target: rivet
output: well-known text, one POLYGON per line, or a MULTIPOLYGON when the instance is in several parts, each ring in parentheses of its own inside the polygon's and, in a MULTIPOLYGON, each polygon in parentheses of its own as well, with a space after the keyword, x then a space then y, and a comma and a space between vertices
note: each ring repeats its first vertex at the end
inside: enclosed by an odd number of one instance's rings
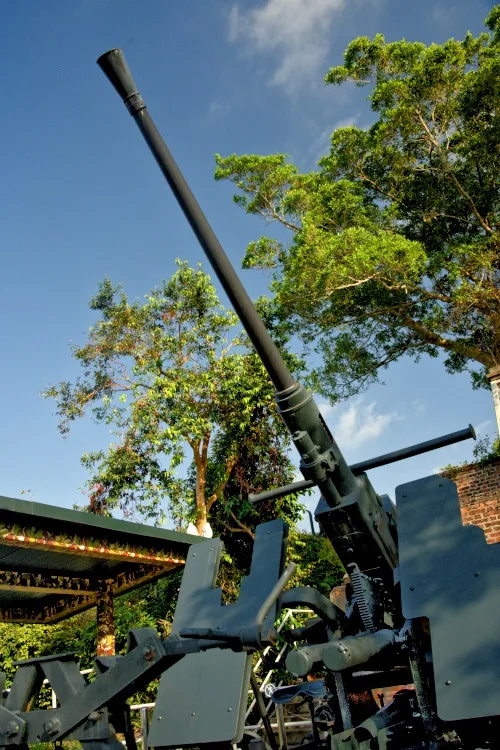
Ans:
POLYGON ((403 492, 402 497, 407 497, 407 495, 408 494, 404 493, 403 492))
POLYGON ((445 683, 445 685, 449 686, 450 684, 451 686, 451 680, 446 680, 445 683))
POLYGON ((193 717, 196 715, 195 712, 192 712, 191 715, 193 717))
POLYGON ((437 485, 440 487, 444 486, 443 485, 443 483, 441 482, 437 485))
POLYGON ((193 552, 192 555, 193 557, 196 556, 196 553, 193 552))
POLYGON ((230 712, 232 712, 232 708, 230 707, 228 707, 227 711, 230 712))
POLYGON ((480 576, 480 572, 478 571, 477 570, 474 574, 475 577, 479 577, 480 576))
POLYGON ((415 589, 415 587, 413 586, 408 587, 410 588, 410 591, 414 591, 415 589))
POLYGON ((157 716, 157 720, 161 720, 162 718, 162 716, 157 716))

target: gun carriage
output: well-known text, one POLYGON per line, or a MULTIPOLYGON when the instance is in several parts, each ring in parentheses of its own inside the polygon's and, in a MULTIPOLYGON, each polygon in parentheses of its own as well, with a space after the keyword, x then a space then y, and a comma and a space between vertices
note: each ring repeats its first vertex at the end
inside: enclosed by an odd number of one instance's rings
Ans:
POLYGON ((148 746, 173 748, 234 745, 242 742, 249 684, 255 689, 267 732, 267 744, 277 747, 252 671, 252 654, 276 643, 275 621, 282 607, 306 606, 316 614, 304 627, 290 631, 286 667, 295 679, 322 672, 326 675, 320 685, 306 682, 274 693, 276 705, 300 694, 310 701, 321 694, 329 708, 329 721, 313 716, 313 733, 308 743, 312 748, 397 749, 454 747, 468 749, 500 747, 500 547, 486 544, 482 529, 462 526, 457 490, 453 483, 435 474, 397 487, 395 506, 388 496, 378 496, 365 473, 368 469, 474 436, 471 428, 349 467, 309 392, 293 378, 153 122, 136 87, 121 50, 112 50, 99 58, 98 63, 123 100, 144 137, 275 386, 277 406, 299 455, 303 481, 253 497, 254 502, 315 486, 322 495, 314 514, 323 534, 330 540, 347 573, 345 607, 336 605, 313 588, 285 588, 295 572, 292 564, 285 569, 287 526, 279 519, 257 527, 250 574, 243 580, 238 601, 224 607, 215 584, 223 543, 217 539, 205 540, 190 548, 170 637, 162 641, 151 628, 131 629, 127 654, 96 659, 96 681, 85 685, 73 656, 66 654, 20 662, 11 689, 0 708, 0 745, 7 746, 75 739, 94 750, 117 744, 116 733, 124 733, 128 748, 134 747, 126 701, 143 686, 160 676, 158 695, 147 740, 148 746), (59 707, 45 711, 28 710, 44 677, 58 694, 59 707), (390 704, 381 707, 373 697, 373 688, 412 685, 397 692, 390 704))

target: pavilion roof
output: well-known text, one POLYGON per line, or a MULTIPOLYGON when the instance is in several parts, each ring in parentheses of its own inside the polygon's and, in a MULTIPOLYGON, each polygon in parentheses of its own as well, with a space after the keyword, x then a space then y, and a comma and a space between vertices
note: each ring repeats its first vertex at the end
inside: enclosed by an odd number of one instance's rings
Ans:
POLYGON ((52 623, 94 606, 97 594, 110 585, 115 596, 160 577, 184 564, 189 546, 201 541, 200 537, 174 531, 34 502, 0 496, 0 621, 52 623))

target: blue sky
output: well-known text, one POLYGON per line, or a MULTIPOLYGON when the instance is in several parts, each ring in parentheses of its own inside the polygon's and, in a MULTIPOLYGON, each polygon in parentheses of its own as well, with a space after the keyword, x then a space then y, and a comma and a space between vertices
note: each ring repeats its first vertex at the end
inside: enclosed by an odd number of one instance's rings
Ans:
MULTIPOLYGON (((110 47, 122 47, 151 113, 237 270, 248 242, 258 237, 264 226, 255 218, 246 216, 231 202, 231 186, 213 182, 214 154, 286 152, 303 169, 310 169, 327 147, 332 128, 351 122, 363 127, 371 122, 364 89, 324 87, 322 78, 329 66, 341 63, 343 50, 353 36, 381 32, 391 40, 404 37, 429 43, 483 31, 482 23, 492 4, 483 0, 422 0, 417 4, 398 0, 218 0, 43 0, 0 4, 3 67, 2 168, 0 207, 3 244, 0 294, 2 341, 0 402, 3 442, 0 458, 0 494, 18 498, 24 490, 37 501, 69 507, 83 500, 80 490, 87 476, 79 461, 81 453, 109 444, 106 428, 82 420, 64 440, 57 431, 53 404, 38 395, 48 384, 77 376, 68 343, 81 342, 94 319, 87 302, 104 276, 123 284, 129 296, 139 298, 172 273, 177 256, 192 263, 205 258, 133 123, 94 60, 110 47)), ((490 394, 472 391, 467 376, 448 376, 438 361, 423 361, 419 366, 406 361, 392 367, 384 376, 385 384, 333 409, 323 404, 324 413, 349 461, 353 462, 473 424, 484 434, 496 431, 490 394)), ((370 472, 376 491, 393 495, 395 486, 471 456, 471 442, 370 472)), ((247 271, 240 274, 252 296, 266 292, 266 276, 247 271)))

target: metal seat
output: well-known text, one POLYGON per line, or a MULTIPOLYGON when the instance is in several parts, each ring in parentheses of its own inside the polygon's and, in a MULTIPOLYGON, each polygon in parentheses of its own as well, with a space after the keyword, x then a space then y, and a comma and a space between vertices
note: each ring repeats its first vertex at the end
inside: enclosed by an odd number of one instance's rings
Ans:
POLYGON ((315 681, 306 682, 295 685, 291 685, 278 688, 274 691, 271 697, 273 703, 280 705, 291 703, 294 699, 299 697, 308 700, 319 700, 325 698, 327 694, 327 690, 325 686, 324 680, 313 680, 315 681))

